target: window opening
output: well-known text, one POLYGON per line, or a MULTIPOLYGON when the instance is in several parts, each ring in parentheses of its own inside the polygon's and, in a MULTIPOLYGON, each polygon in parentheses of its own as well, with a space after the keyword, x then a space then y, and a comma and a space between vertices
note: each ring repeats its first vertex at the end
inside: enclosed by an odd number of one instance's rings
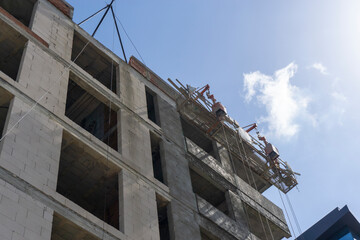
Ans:
POLYGON ((111 163, 102 156, 64 131, 61 149, 59 171, 57 185, 57 192, 61 194, 94 215, 119 230, 119 191, 118 176, 120 169, 115 165, 111 163))
POLYGON ((9 13, 26 26, 29 27, 32 16, 34 5, 36 1, 34 0, 0 0, 0 7, 7 11, 9 13))
POLYGON ((73 74, 70 74, 70 78, 68 86, 67 98, 65 115, 84 129, 96 137, 100 140, 109 145, 112 149, 118 150, 117 120, 117 113, 111 109, 111 119, 109 125, 109 106, 108 106, 101 102, 82 88, 74 81, 75 77, 73 74))
POLYGON ((146 96, 147 108, 148 118, 153 122, 158 125, 160 125, 160 124, 157 111, 157 105, 156 107, 157 102, 155 93, 152 93, 150 90, 146 89, 146 96))
POLYGON ((74 33, 72 53, 71 59, 73 62, 77 56, 75 63, 76 64, 83 69, 102 84, 106 86, 109 89, 116 93, 116 88, 117 70, 118 66, 116 62, 95 46, 93 44, 89 43, 87 47, 83 50, 84 47, 88 41, 76 31, 74 33), (111 81, 111 77, 113 77, 113 81, 111 81))
POLYGON ((161 146, 161 140, 158 138, 152 133, 150 133, 151 148, 152 160, 153 166, 153 170, 154 178, 165 184, 162 166, 161 146))
POLYGON ((157 204, 158 222, 159 226, 160 240, 170 240, 169 224, 168 219, 168 202, 159 196, 157 194, 156 199, 157 204))

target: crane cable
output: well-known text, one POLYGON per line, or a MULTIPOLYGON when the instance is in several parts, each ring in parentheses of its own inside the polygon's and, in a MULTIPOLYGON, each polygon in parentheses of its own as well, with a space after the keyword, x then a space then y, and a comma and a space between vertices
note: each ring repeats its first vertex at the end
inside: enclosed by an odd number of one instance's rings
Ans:
POLYGON ((146 67, 146 64, 142 56, 135 45, 125 29, 122 23, 119 18, 115 15, 115 18, 119 21, 120 25, 122 28, 125 34, 134 48, 137 53, 142 61, 142 62, 146 67))

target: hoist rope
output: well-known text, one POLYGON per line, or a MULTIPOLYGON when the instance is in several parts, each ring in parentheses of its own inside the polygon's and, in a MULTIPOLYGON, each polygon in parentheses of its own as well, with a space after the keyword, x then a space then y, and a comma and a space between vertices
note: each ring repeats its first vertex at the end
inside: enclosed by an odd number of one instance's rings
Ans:
POLYGON ((290 226, 296 240, 297 237, 295 232, 290 218, 286 207, 281 194, 280 190, 278 188, 278 192, 282 202, 285 212, 290 224, 290 226))
POLYGON ((292 206, 292 204, 287 194, 285 194, 287 201, 290 207, 290 209, 292 213, 293 217, 295 221, 295 223, 299 232, 299 235, 302 235, 302 231, 300 227, 300 225, 298 221, 297 217, 294 210, 292 206))
MULTIPOLYGON (((253 172, 250 167, 250 162, 246 153, 245 146, 244 148, 243 141, 240 141, 243 151, 245 158, 245 159, 247 162, 250 173, 251 176, 256 190, 257 191, 259 192, 259 190, 257 186, 253 172)), ((274 240, 274 237, 267 218, 265 216, 270 233, 272 240, 274 240)), ((263 222, 259 211, 257 211, 259 215, 260 220, 264 230, 265 236, 267 239, 267 236, 263 222)), ((238 141, 236 141, 239 151, 239 145, 238 141)), ((240 150, 239 152, 241 152, 240 150)), ((250 181, 249 182, 250 184, 250 181)))

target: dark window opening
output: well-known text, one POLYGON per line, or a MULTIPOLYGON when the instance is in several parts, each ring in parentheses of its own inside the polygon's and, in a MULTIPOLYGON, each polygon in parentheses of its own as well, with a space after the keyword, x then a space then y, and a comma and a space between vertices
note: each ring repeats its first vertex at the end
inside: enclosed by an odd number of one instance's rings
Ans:
POLYGON ((94 78, 104 85, 109 89, 115 93, 116 93, 116 81, 117 77, 116 70, 119 65, 115 62, 103 52, 92 44, 90 43, 84 48, 88 41, 76 31, 74 33, 72 53, 71 60, 74 61, 76 57, 75 63, 84 70, 88 73, 94 78))
POLYGON ((154 135, 155 134, 150 133, 151 149, 152 158, 153 170, 154 178, 165 184, 163 173, 162 165, 161 152, 161 140, 154 135))
POLYGON ((101 239, 97 237, 91 233, 82 228, 66 218, 54 211, 52 226, 51 236, 51 240, 71 240, 78 239, 95 240, 99 240, 101 239))
POLYGON ((78 205, 115 228, 119 230, 119 205, 118 174, 120 170, 117 166, 111 163, 105 158, 73 137, 68 133, 64 131, 61 149, 59 171, 57 185, 57 192, 61 194, 78 205))
POLYGON ((218 161, 219 161, 220 157, 218 155, 217 148, 216 150, 215 142, 210 139, 202 132, 194 126, 185 121, 186 120, 181 119, 182 127, 184 136, 189 139, 199 147, 202 149, 218 161))
POLYGON ((66 106, 66 110, 65 115, 68 117, 87 131, 108 145, 112 148, 118 150, 117 118, 117 113, 112 110, 110 111, 109 107, 101 102, 82 88, 74 81, 75 77, 73 74, 70 74, 70 78, 68 88, 66 106))
POLYGON ((4 89, 0 88, 0 139, 5 133, 5 129, 4 129, 7 117, 9 110, 10 103, 12 99, 13 96, 6 91, 4 89))
POLYGON ((192 184, 193 192, 222 212, 230 217, 232 217, 230 213, 229 214, 229 209, 227 205, 225 194, 225 190, 223 190, 219 188, 194 171, 194 170, 190 169, 191 182, 192 184))
POLYGON ((158 119, 157 104, 156 95, 150 91, 151 90, 146 89, 146 96, 147 110, 148 118, 153 122, 158 125, 160 125, 159 118, 158 119))
POLYGON ((23 53, 27 39, 25 38, 19 33, 13 29, 4 22, 0 20, 0 50, 1 48, 0 55, 0 70, 11 78, 16 81, 23 53))
POLYGON ((168 215, 167 210, 168 202, 163 199, 159 196, 157 194, 156 199, 157 204, 158 222, 159 226, 160 240, 170 240, 169 224, 168 219, 168 215))
POLYGON ((0 7, 1 7, 9 13, 26 26, 29 27, 32 16, 34 5, 36 1, 37 0, 0 0, 0 7))

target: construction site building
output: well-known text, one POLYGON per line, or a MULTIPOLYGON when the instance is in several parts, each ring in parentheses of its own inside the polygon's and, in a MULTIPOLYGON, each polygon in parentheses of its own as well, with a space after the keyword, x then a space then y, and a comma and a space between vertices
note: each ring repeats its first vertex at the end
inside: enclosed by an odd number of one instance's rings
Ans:
POLYGON ((241 142, 244 152, 236 150, 232 129, 222 123, 216 123, 217 133, 206 131, 216 119, 193 99, 186 99, 185 88, 175 88, 159 77, 134 57, 127 63, 104 46, 72 21, 73 8, 63 0, 0 0, 0 157, 0 240, 59 240, 82 239, 160 240, 275 239, 291 236, 282 210, 261 194, 273 185, 285 193, 296 185, 294 179, 281 176, 266 166, 261 152, 256 152, 249 143, 241 142))

